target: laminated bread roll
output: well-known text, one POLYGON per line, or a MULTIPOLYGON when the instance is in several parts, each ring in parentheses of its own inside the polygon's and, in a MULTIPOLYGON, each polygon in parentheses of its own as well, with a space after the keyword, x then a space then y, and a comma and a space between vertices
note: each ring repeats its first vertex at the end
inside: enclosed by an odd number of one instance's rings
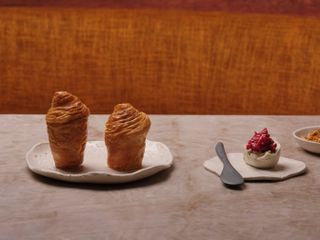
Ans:
POLYGON ((55 92, 52 100, 51 107, 48 111, 46 116, 47 128, 50 146, 56 167, 62 169, 69 169, 78 167, 82 164, 87 137, 87 123, 90 112, 86 105, 81 102, 79 98, 65 91, 55 92))
POLYGON ((144 154, 146 137, 151 125, 149 117, 144 112, 140 112, 128 103, 115 105, 113 112, 106 123, 105 136, 105 141, 108 152, 107 162, 109 167, 115 170, 129 172, 142 168, 142 162, 144 154))

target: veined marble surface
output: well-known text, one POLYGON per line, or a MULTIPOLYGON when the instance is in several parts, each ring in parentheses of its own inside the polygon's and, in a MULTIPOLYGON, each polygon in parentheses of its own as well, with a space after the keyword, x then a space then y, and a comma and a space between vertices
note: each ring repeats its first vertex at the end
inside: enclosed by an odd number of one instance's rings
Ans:
MULTIPOLYGON (((319 125, 319 116, 197 116, 151 115, 152 125, 147 139, 164 142, 170 149, 174 157, 174 167, 149 178, 136 182, 119 185, 104 185, 82 184, 61 182, 32 174, 27 168, 24 155, 34 144, 47 140, 47 136, 44 115, 0 115, 0 239, 249 239, 320 239, 320 156, 305 152, 297 145, 292 136, 293 130, 308 125, 319 125), (215 156, 214 145, 218 140, 223 141, 228 152, 241 152, 243 145, 253 134, 253 130, 260 130, 265 127, 269 128, 271 134, 277 138, 282 146, 282 156, 304 161, 308 168, 307 174, 281 182, 247 182, 243 190, 234 190, 225 188, 217 177, 203 168, 203 161, 215 156)), ((108 115, 90 115, 88 140, 103 140, 104 125, 108 115)))

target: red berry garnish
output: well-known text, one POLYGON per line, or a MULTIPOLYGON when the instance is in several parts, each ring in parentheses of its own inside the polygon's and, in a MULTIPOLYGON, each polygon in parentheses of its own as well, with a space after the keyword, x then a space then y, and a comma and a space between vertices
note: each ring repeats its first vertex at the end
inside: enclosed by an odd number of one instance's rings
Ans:
POLYGON ((267 128, 264 128, 263 130, 259 132, 255 132, 253 136, 248 142, 246 146, 247 149, 250 149, 255 152, 262 153, 263 153, 270 150, 273 154, 276 150, 277 145, 271 138, 267 128))

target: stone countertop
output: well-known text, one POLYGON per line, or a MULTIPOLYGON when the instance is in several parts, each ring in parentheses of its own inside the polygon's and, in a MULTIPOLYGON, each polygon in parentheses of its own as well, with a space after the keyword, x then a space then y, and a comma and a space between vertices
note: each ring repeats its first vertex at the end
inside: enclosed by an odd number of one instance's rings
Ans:
MULTIPOLYGON (((152 125, 148 136, 150 140, 161 141, 169 147, 174 157, 174 167, 151 177, 136 182, 118 185, 105 185, 81 184, 62 182, 35 175, 28 170, 25 161, 25 154, 36 143, 47 140, 47 136, 44 115, 0 115, 0 234, 0 239, 249 239, 320 239, 320 157, 302 150, 294 141, 292 134, 293 130, 308 125, 319 125, 319 116, 219 116, 151 115, 152 125), (276 137, 282 145, 282 156, 304 161, 307 165, 308 173, 298 177, 279 182, 247 182, 242 190, 234 190, 223 187, 219 178, 203 168, 203 161, 215 156, 214 145, 218 140, 224 141, 227 152, 239 152, 255 130, 260 130, 265 127, 269 128, 271 135, 276 137)), ((103 140, 104 125, 108 115, 90 115, 88 140, 103 140)))

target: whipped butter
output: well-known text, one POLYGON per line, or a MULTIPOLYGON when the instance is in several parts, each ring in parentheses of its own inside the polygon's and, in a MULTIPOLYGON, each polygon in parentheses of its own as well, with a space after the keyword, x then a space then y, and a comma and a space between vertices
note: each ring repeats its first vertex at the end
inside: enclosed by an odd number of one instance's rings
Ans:
POLYGON ((247 149, 245 145, 244 150, 244 155, 243 153, 244 161, 249 165, 258 168, 265 169, 269 169, 275 167, 275 166, 279 160, 281 147, 279 142, 275 140, 274 141, 277 145, 274 153, 273 153, 269 150, 263 153, 254 152, 252 149, 247 149))

